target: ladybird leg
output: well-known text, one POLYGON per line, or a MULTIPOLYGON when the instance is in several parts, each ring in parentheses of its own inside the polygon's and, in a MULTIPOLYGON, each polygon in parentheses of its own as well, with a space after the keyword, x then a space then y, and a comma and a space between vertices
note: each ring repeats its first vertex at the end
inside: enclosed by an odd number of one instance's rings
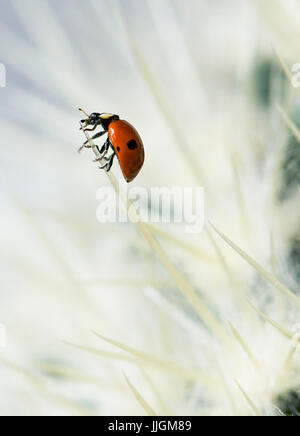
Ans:
POLYGON ((92 132, 93 131, 97 128, 98 125, 96 124, 94 127, 90 128, 83 128, 84 131, 92 132))
POLYGON ((103 160, 109 161, 110 159, 111 158, 106 158, 107 151, 103 153, 102 156, 94 160, 93 162, 101 162, 103 160))
POLYGON ((101 169, 106 169, 107 172, 109 172, 113 164, 114 158, 116 155, 115 151, 109 158, 106 158, 104 157, 98 160, 101 161, 103 159, 107 161, 107 163, 101 167, 98 168, 101 169))
POLYGON ((92 146, 87 143, 90 141, 88 141, 82 145, 78 150, 78 153, 82 153, 81 152, 84 148, 89 149, 94 148, 96 148, 94 147, 99 148, 95 145, 92 146))
POLYGON ((108 163, 103 166, 98 168, 102 169, 106 168, 107 172, 109 172, 113 164, 113 161, 116 154, 113 146, 111 142, 110 143, 110 138, 108 137, 100 152, 101 152, 102 156, 94 161, 97 162, 104 160, 102 159, 105 159, 108 163), (110 147, 113 151, 113 154, 108 158, 105 157, 109 150, 110 147))
POLYGON ((97 147, 97 148, 99 152, 101 155, 101 157, 97 159, 94 160, 94 162, 98 162, 102 160, 106 155, 108 153, 109 147, 109 138, 107 138, 107 139, 100 150, 98 146, 97 147))
POLYGON ((107 133, 106 131, 103 131, 99 132, 93 136, 92 136, 91 140, 92 138, 92 140, 100 137, 107 133))
MULTIPOLYGON (((109 137, 108 137, 102 147, 100 151, 98 147, 98 149, 100 154, 103 154, 104 152, 104 156, 106 155, 108 151, 111 144, 110 145, 110 141, 109 137)), ((107 133, 106 131, 105 133, 107 133)), ((99 160, 101 160, 100 158, 99 160)))
POLYGON ((104 160, 109 161, 110 159, 111 158, 106 158, 107 152, 107 151, 103 153, 102 156, 94 160, 93 162, 101 162, 104 158, 104 160))
POLYGON ((93 148, 91 146, 83 145, 78 149, 78 153, 82 153, 80 152, 85 148, 93 148))
MULTIPOLYGON (((105 156, 106 153, 104 152, 106 151, 105 148, 105 143, 100 150, 99 146, 96 146, 97 149, 99 153, 100 154, 104 156, 105 156)), ((97 162, 101 160, 102 158, 103 157, 96 159, 95 158, 94 162, 97 162)))
POLYGON ((116 155, 116 153, 114 153, 110 158, 110 159, 106 167, 106 171, 109 172, 113 164, 114 158, 116 155))
POLYGON ((106 150, 106 142, 99 151, 100 154, 103 154, 106 150))
MULTIPOLYGON (((86 128, 86 127, 91 124, 90 123, 89 119, 85 120, 81 120, 84 122, 85 122, 85 126, 81 126, 80 130, 90 131, 90 132, 95 130, 99 125, 100 123, 101 125, 101 121, 96 121, 96 122, 92 128, 86 128)), ((82 125, 82 122, 81 123, 82 125)))
MULTIPOLYGON (((106 133, 107 133, 106 131, 102 131, 100 132, 99 132, 93 136, 92 136, 91 140, 97 139, 98 138, 102 136, 106 133)), ((88 144, 89 141, 87 141, 89 140, 85 141, 84 146, 87 144, 88 144)), ((85 129, 85 131, 89 131, 89 129, 85 129)))
POLYGON ((84 148, 89 149, 96 147, 96 145, 94 146, 89 145, 88 142, 88 141, 82 145, 78 150, 78 153, 82 153, 81 152, 84 148))
POLYGON ((88 120, 81 120, 80 122, 81 126, 79 130, 84 130, 89 124, 88 120))
POLYGON ((106 147, 105 150, 108 151, 110 147, 111 146, 113 145, 111 144, 109 136, 108 136, 107 140, 105 144, 106 147))
POLYGON ((101 152, 107 154, 107 153, 109 150, 110 144, 110 140, 109 136, 108 136, 101 150, 101 152))

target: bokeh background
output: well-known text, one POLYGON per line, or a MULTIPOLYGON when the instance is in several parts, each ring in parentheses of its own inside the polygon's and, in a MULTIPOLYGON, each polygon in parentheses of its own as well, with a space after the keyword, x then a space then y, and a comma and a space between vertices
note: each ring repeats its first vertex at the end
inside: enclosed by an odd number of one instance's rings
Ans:
MULTIPOLYGON (((0 0, 0 62, 6 66, 6 87, 0 89, 1 150, 0 155, 1 199, 0 254, 1 258, 0 321, 7 329, 7 346, 0 349, 0 415, 137 415, 148 413, 183 415, 295 415, 300 412, 299 354, 292 344, 293 327, 300 322, 298 298, 300 270, 299 212, 300 136, 299 129, 299 90, 291 85, 291 68, 299 61, 300 5, 297 0, 89 0, 82 2, 76 0, 0 0), (76 153, 83 140, 78 124, 81 117, 78 107, 93 111, 117 113, 135 125, 143 139, 147 155, 144 168, 132 185, 149 189, 154 186, 204 186, 206 195, 206 217, 258 263, 252 267, 208 225, 201 235, 187 235, 181 225, 159 225, 151 231, 179 275, 173 275, 133 224, 98 224, 96 191, 110 182, 92 161, 92 152, 76 153), (182 291, 187 283, 216 321, 218 328, 210 329, 182 291), (95 336, 94 331, 119 343, 115 345, 95 336), (143 408, 137 393, 148 403, 143 408), (249 299, 260 313, 248 304, 249 299)), ((112 169, 117 178, 122 178, 117 162, 112 169)))

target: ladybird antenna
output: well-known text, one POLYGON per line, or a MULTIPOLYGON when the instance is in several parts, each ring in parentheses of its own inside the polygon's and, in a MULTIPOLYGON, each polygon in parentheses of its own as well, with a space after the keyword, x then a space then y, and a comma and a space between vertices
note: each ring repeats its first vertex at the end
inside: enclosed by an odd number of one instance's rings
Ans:
POLYGON ((79 111, 83 112, 89 119, 90 115, 85 111, 81 108, 79 108, 79 111))

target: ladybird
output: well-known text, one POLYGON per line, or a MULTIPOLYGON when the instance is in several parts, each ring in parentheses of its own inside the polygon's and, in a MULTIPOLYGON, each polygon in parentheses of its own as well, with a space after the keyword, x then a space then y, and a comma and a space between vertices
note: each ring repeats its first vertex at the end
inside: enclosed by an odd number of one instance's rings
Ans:
MULTIPOLYGON (((115 156, 117 156, 124 177, 128 183, 135 179, 142 167, 144 162, 144 147, 140 136, 134 127, 126 121, 121 119, 118 115, 109 113, 98 113, 94 112, 89 116, 83 109, 78 109, 87 116, 87 119, 81 120, 81 128, 85 131, 94 131, 98 126, 104 129, 94 135, 91 139, 95 139, 107 134, 109 135, 101 148, 97 147, 101 157, 96 161, 101 161, 106 160, 106 164, 100 169, 105 169, 109 172, 113 164, 115 156), (108 151, 112 149, 112 154, 107 158, 108 151), (93 126, 90 128, 86 127, 93 126)), ((85 147, 89 148, 87 140, 79 150, 85 147)))

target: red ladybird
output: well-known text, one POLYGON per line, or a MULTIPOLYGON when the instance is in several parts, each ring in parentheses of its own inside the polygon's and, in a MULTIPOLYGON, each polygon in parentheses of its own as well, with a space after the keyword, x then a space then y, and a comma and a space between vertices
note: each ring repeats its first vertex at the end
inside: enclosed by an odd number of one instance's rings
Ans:
MULTIPOLYGON (((98 149, 101 156, 100 160, 106 159, 107 163, 101 168, 105 168, 109 172, 113 164, 114 157, 117 156, 119 161, 122 172, 127 182, 131 182, 139 174, 144 162, 144 148, 143 143, 138 133, 134 127, 125 120, 120 120, 118 115, 107 113, 93 113, 89 115, 81 109, 80 110, 86 114, 88 118, 81 121, 82 127, 85 131, 94 131, 99 125, 104 129, 91 138, 95 139, 107 133, 108 133, 107 139, 101 149, 98 149), (110 148, 114 151, 108 159, 106 156, 110 148), (92 128, 85 128, 91 124, 92 128)), ((89 143, 86 141, 83 146, 84 147, 89 143)))

